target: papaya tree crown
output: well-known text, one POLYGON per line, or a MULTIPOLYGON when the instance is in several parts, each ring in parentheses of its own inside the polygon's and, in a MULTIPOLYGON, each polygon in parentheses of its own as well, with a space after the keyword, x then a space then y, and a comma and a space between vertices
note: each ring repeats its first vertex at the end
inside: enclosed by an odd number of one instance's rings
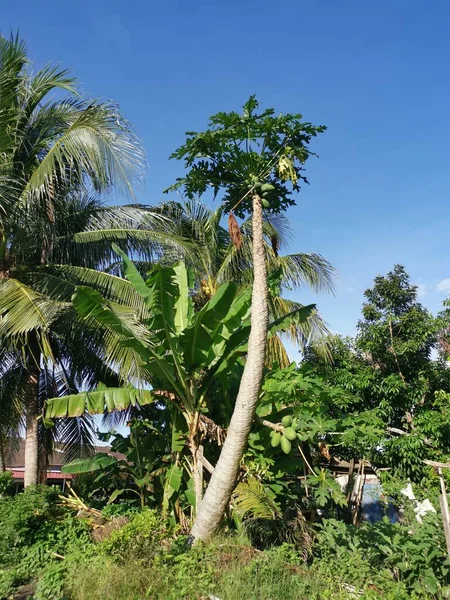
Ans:
POLYGON ((276 116, 273 108, 259 111, 260 104, 254 95, 244 104, 242 114, 235 112, 220 112, 210 117, 207 130, 200 132, 186 132, 186 142, 169 157, 183 161, 187 172, 164 192, 182 189, 188 198, 203 194, 211 188, 216 198, 219 194, 225 214, 232 211, 241 218, 251 212, 251 195, 257 192, 262 198, 264 207, 274 213, 279 213, 295 203, 293 193, 299 191, 301 182, 308 183, 304 173, 304 165, 307 159, 315 154, 308 148, 312 138, 325 131, 326 126, 316 126, 302 120, 302 114, 280 114, 276 116))

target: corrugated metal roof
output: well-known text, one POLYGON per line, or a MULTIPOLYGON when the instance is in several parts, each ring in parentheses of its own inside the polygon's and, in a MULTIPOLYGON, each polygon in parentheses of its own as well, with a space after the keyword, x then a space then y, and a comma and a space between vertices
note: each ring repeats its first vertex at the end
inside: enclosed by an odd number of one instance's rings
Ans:
MULTIPOLYGON (((47 473, 47 482, 51 482, 53 480, 73 480, 73 474, 65 474, 58 471, 53 471, 49 470, 47 473)), ((6 469, 11 472, 13 477, 17 481, 22 481, 24 478, 24 468, 18 468, 16 469, 6 469)))

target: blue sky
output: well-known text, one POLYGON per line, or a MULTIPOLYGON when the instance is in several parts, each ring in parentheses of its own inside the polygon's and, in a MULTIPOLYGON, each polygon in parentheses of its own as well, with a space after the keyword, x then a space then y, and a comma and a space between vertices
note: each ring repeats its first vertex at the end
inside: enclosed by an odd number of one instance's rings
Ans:
POLYGON ((387 272, 395 263, 404 264, 421 288, 422 302, 436 312, 450 289, 449 242, 450 206, 450 35, 450 3, 446 0, 397 0, 374 2, 351 0, 312 0, 207 2, 90 0, 72 2, 23 0, 2 3, 1 32, 19 29, 28 44, 30 56, 40 65, 53 59, 78 76, 82 90, 91 96, 117 100, 125 116, 133 123, 145 146, 149 164, 146 185, 138 194, 141 202, 156 203, 162 198, 161 191, 180 174, 180 166, 166 158, 183 140, 184 131, 204 128, 208 116, 220 110, 238 109, 253 92, 265 104, 283 112, 300 112, 314 124, 326 124, 329 130, 313 143, 320 157, 307 164, 307 174, 311 184, 300 193, 297 206, 287 212, 295 233, 289 251, 319 252, 339 270, 335 296, 298 293, 295 297, 306 302, 314 301, 336 333, 353 334, 364 292, 376 274, 387 272))

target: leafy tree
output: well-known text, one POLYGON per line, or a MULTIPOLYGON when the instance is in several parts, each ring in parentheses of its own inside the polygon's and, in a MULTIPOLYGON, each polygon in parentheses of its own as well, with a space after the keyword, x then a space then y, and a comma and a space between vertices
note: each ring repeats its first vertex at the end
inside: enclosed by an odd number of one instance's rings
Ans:
POLYGON ((182 189, 188 198, 203 194, 210 188, 220 199, 224 212, 229 214, 230 235, 238 248, 242 243, 241 234, 234 215, 241 217, 252 214, 252 254, 253 286, 250 333, 247 357, 233 414, 221 454, 199 509, 192 531, 193 540, 207 540, 219 525, 232 493, 255 413, 263 374, 267 342, 267 329, 269 313, 266 254, 264 240, 263 215, 264 208, 277 215, 295 203, 292 192, 300 190, 300 182, 305 182, 304 164, 311 155, 309 144, 312 138, 325 129, 302 121, 299 114, 276 115, 272 108, 258 113, 259 103, 252 96, 244 106, 243 114, 221 112, 211 117, 208 129, 200 133, 188 132, 186 143, 173 153, 173 158, 184 161, 187 172, 171 189, 182 189))
MULTIPOLYGON (((69 303, 75 284, 82 282, 97 286, 114 299, 128 292, 120 278, 97 271, 108 265, 111 258, 111 241, 115 241, 128 251, 151 257, 153 241, 161 242, 161 236, 151 231, 157 222, 160 231, 165 221, 163 217, 136 205, 111 208, 104 206, 99 195, 115 189, 132 195, 132 186, 140 180, 144 164, 143 153, 133 132, 114 104, 94 102, 77 95, 74 81, 67 73, 49 64, 33 75, 24 43, 17 36, 8 40, 0 36, 0 391, 1 419, 0 434, 4 437, 10 427, 18 427, 25 405, 26 445, 25 485, 38 482, 40 437, 42 433, 38 420, 41 402, 51 386, 51 396, 76 390, 80 382, 93 382, 98 368, 103 380, 114 375, 105 372, 101 361, 94 355, 93 347, 102 342, 99 335, 88 335, 77 327, 79 323, 69 303), (66 93, 62 100, 54 100, 50 95, 56 91, 66 93)), ((72 434, 81 432, 71 424, 72 434)))
POLYGON ((404 267, 398 265, 385 276, 376 276, 373 287, 365 292, 366 302, 362 308, 363 317, 358 324, 358 334, 355 340, 336 338, 332 341, 333 364, 327 365, 310 350, 305 363, 311 371, 325 378, 327 382, 352 393, 351 408, 354 412, 371 410, 384 425, 378 439, 367 440, 359 449, 340 448, 341 456, 367 456, 375 465, 388 466, 401 476, 419 480, 426 474, 423 459, 439 460, 448 454, 450 427, 447 399, 450 388, 450 374, 440 353, 443 337, 448 329, 450 314, 446 310, 435 318, 417 300, 417 287, 411 284, 404 267))

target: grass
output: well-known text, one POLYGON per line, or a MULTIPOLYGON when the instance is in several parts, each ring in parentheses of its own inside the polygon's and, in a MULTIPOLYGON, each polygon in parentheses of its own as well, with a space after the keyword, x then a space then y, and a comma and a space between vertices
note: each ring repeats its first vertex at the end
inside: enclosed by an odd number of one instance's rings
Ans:
POLYGON ((272 600, 276 598, 287 598, 299 600, 345 600, 353 597, 343 585, 298 562, 298 558, 289 547, 260 552, 236 540, 219 539, 206 548, 199 548, 166 557, 163 561, 154 558, 147 563, 145 559, 120 561, 115 561, 106 556, 100 556, 84 565, 77 565, 67 579, 68 585, 67 593, 71 600, 142 600, 148 598, 170 600, 192 600, 207 599, 211 594, 222 600, 272 600))

